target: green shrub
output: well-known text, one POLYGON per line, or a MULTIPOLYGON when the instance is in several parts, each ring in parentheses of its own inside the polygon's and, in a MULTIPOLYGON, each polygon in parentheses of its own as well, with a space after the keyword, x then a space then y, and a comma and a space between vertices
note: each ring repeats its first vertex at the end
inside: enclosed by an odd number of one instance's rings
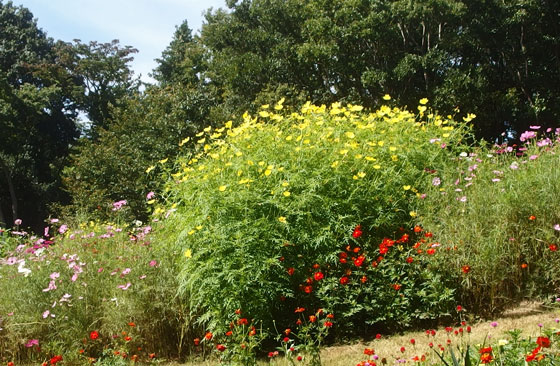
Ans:
POLYGON ((360 106, 333 104, 330 108, 305 104, 299 113, 281 114, 283 107, 281 101, 273 106, 263 106, 257 118, 245 114, 241 125, 233 129, 230 122, 218 129, 207 128, 197 136, 193 154, 178 159, 166 187, 168 207, 157 207, 155 215, 168 216, 165 228, 158 236, 158 245, 167 250, 184 253, 176 258, 179 267, 181 292, 200 323, 216 328, 238 307, 270 328, 273 318, 288 325, 296 319, 292 309, 302 306, 311 309, 324 307, 345 320, 337 324, 341 331, 362 323, 404 326, 423 317, 433 318, 446 313, 452 296, 451 291, 439 275, 432 272, 426 256, 409 265, 405 260, 413 250, 414 241, 402 241, 376 268, 371 265, 380 255, 380 245, 386 237, 399 239, 414 220, 413 206, 426 171, 438 166, 469 131, 451 119, 427 113, 424 105, 419 105, 419 115, 386 106, 373 113, 365 113, 360 106), (360 265, 340 264, 339 255, 348 245, 361 248, 354 256, 364 255, 360 265), (347 285, 340 282, 345 271, 354 271, 347 285), (351 235, 358 224, 364 236, 358 240, 351 235), (325 277, 318 281, 312 277, 319 269, 325 277), (360 278, 365 275, 372 280, 361 283, 360 278), (400 283, 402 291, 392 287, 400 283))
POLYGON ((186 309, 174 297, 177 287, 173 269, 168 267, 168 253, 155 251, 150 242, 150 227, 124 227, 113 224, 103 225, 91 222, 73 230, 57 223, 59 234, 51 238, 24 237, 24 242, 12 250, 2 259, 0 267, 0 291, 4 294, 0 300, 0 357, 8 357, 12 360, 40 361, 56 355, 64 355, 65 360, 70 361, 85 357, 101 358, 106 347, 143 359, 156 350, 160 356, 175 356, 185 342, 181 335, 184 330, 186 309), (99 333, 97 339, 89 339, 92 331, 99 333))
POLYGON ((518 149, 506 146, 478 147, 455 157, 441 170, 432 172, 431 184, 419 209, 420 219, 424 226, 436 233, 443 245, 453 249, 441 262, 440 269, 461 284, 461 303, 476 313, 494 313, 516 303, 521 299, 558 294, 560 287, 560 259, 557 249, 560 237, 560 177, 560 151, 558 145, 558 135, 538 141, 532 137, 518 149))

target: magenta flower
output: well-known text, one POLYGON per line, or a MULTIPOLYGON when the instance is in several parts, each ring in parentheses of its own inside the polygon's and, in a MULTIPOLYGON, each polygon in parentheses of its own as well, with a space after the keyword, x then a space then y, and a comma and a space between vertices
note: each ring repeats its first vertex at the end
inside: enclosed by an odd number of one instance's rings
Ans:
POLYGON ((152 191, 151 191, 147 194, 146 199, 148 199, 149 200, 155 197, 155 193, 152 191))
POLYGON ((36 339, 30 339, 25 345, 25 347, 30 348, 34 346, 38 346, 39 345, 39 341, 36 339))

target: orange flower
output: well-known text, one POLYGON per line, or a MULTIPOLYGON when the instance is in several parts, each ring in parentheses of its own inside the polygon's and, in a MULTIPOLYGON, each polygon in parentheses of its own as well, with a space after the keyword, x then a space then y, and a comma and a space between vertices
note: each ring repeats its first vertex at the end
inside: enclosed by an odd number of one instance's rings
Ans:
POLYGON ((526 263, 522 263, 521 266, 522 269, 524 269, 528 267, 528 264, 526 263))
POLYGON ((314 323, 317 319, 318 318, 314 315, 310 315, 309 317, 309 321, 312 323, 314 323))
POLYGON ((529 215, 529 220, 533 221, 537 218, 533 215, 531 215, 530 217, 529 215))
POLYGON ((305 308, 301 307, 299 307, 295 309, 295 313, 301 313, 305 311, 305 308))
POLYGON ((205 339, 210 340, 212 339, 213 335, 211 332, 207 332, 205 335, 205 339))
POLYGON ((133 322, 129 322, 128 325, 132 327, 135 327, 137 325, 133 322))
POLYGON ((328 328, 332 327, 333 323, 329 321, 325 321, 324 326, 328 328))
POLYGON ((127 336, 123 339, 127 342, 128 342, 132 340, 133 339, 129 336, 127 336))
POLYGON ((196 347, 197 346, 200 344, 200 340, 199 338, 195 338, 193 341, 196 347))
POLYGON ((408 257, 406 260, 406 262, 410 264, 411 263, 414 261, 413 257, 408 257))
POLYGON ((399 284, 394 284, 393 283, 392 288, 397 291, 401 289, 401 285, 399 284))
POLYGON ((471 267, 468 265, 463 265, 461 268, 462 272, 465 273, 465 274, 470 272, 471 267))

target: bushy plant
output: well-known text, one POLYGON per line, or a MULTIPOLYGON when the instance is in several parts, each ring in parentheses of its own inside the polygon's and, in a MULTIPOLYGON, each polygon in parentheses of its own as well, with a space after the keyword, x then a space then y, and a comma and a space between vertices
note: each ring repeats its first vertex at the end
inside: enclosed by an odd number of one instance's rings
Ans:
POLYGON ((177 160, 166 187, 168 206, 156 208, 156 217, 168 215, 166 227, 158 237, 158 245, 181 254, 176 260, 180 269, 180 289, 198 320, 212 328, 228 317, 238 307, 270 328, 273 318, 288 324, 295 320, 292 309, 301 306, 309 308, 324 307, 345 319, 339 323, 341 330, 362 322, 402 326, 426 316, 436 317, 447 311, 451 293, 440 277, 430 273, 427 262, 406 263, 406 260, 415 249, 413 240, 399 242, 392 254, 379 261, 381 245, 388 238, 399 239, 411 225, 416 214, 413 209, 421 180, 442 161, 468 131, 451 119, 429 113, 423 99, 416 114, 386 105, 372 113, 366 113, 361 106, 334 104, 330 107, 305 104, 299 112, 283 113, 283 102, 263 106, 257 116, 243 115, 243 124, 234 128, 231 121, 217 129, 207 128, 196 136, 194 152, 177 160), (348 246, 359 251, 349 254, 360 259, 361 264, 341 264, 339 254, 348 246), (358 224, 365 235, 361 238, 351 236, 358 224), (355 271, 346 283, 341 280, 345 271, 355 271), (313 278, 319 270, 324 278, 313 278), (363 275, 370 279, 359 282, 363 275))
POLYGON ((440 270, 461 284, 460 301, 473 312, 482 313, 498 312, 524 298, 545 297, 558 292, 560 284, 560 265, 558 248, 560 237, 560 201, 553 197, 560 197, 560 153, 557 134, 537 137, 537 126, 532 130, 525 132, 522 146, 498 146, 476 147, 457 155, 439 170, 432 171, 425 198, 419 201, 420 221, 438 236, 443 246, 450 249, 449 254, 441 259, 440 270))

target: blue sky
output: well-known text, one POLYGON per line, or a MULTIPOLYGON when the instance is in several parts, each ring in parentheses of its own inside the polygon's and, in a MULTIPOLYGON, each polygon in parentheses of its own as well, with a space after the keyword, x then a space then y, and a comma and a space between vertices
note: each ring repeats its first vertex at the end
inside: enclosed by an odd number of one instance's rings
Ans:
POLYGON ((37 20, 38 26, 44 30, 49 37, 69 42, 75 39, 80 39, 84 43, 89 41, 108 42, 114 39, 120 40, 121 45, 131 45, 140 51, 134 55, 134 61, 131 65, 136 75, 142 74, 142 80, 149 81, 148 74, 156 65, 154 59, 160 57, 162 52, 171 40, 176 26, 186 19, 191 29, 199 30, 203 21, 203 13, 210 8, 225 8, 225 0, 13 0, 13 5, 21 5, 29 9, 37 20))

